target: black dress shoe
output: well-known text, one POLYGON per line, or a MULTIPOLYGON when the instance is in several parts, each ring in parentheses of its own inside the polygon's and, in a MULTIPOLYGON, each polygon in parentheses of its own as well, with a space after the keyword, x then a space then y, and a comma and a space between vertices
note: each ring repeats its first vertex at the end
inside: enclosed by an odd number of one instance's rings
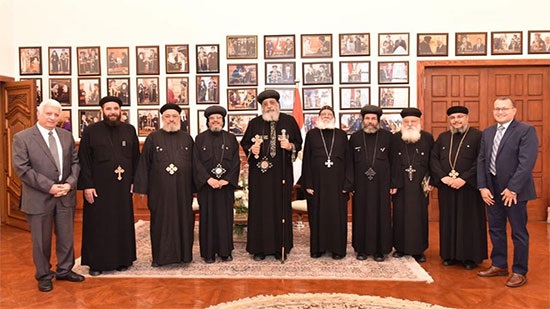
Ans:
POLYGON ((336 253, 332 253, 332 258, 336 260, 339 260, 344 258, 344 255, 341 255, 336 253))
POLYGON ((426 262, 426 258, 424 254, 420 254, 418 255, 413 255, 413 258, 418 262, 426 262))
POLYGON ((72 271, 70 271, 64 276, 56 276, 56 280, 63 280, 73 282, 81 282, 85 280, 85 277, 76 273, 72 271))
POLYGON ((102 274, 102 271, 100 270, 96 270, 90 269, 89 272, 90 275, 93 276, 98 276, 102 274))
POLYGON ((452 259, 446 259, 443 261, 443 265, 445 266, 449 266, 454 265, 456 264, 456 260, 452 259))
POLYGON ((262 253, 256 253, 258 254, 254 254, 253 259, 255 261, 260 261, 265 259, 265 255, 262 253))
POLYGON ((40 279, 38 282, 38 287, 39 291, 44 292, 48 292, 52 290, 53 288, 52 280, 50 279, 40 279))
POLYGON ((214 263, 215 261, 215 259, 213 258, 205 258, 204 261, 208 264, 214 263))
POLYGON ((374 260, 378 262, 383 262, 384 260, 384 255, 379 253, 378 253, 374 255, 374 260))
POLYGON ((477 265, 474 261, 470 260, 465 260, 463 263, 466 270, 471 270, 477 267, 477 265))
POLYGON ((311 258, 320 258, 323 254, 319 252, 315 252, 310 254, 311 258))
POLYGON ((116 269, 116 271, 122 271, 120 272, 128 270, 128 267, 126 266, 120 265, 122 266, 118 266, 116 269))
POLYGON ((358 253, 356 257, 357 260, 366 260, 368 256, 367 255, 366 253, 358 253))
POLYGON ((223 256, 221 257, 222 261, 227 262, 232 261, 233 259, 231 255, 227 255, 229 256, 223 256))
POLYGON ((396 258, 400 258, 404 256, 405 254, 402 252, 396 251, 391 255, 396 258))
POLYGON ((154 262, 152 262, 151 266, 154 267, 160 267, 160 265, 158 263, 154 262))

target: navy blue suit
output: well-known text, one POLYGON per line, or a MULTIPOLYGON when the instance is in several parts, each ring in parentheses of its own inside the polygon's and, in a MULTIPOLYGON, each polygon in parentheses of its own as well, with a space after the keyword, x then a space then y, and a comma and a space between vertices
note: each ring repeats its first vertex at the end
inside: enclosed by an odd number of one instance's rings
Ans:
POLYGON ((490 126, 483 131, 477 165, 477 176, 478 188, 488 188, 494 197, 495 204, 487 207, 489 223, 489 231, 493 248, 491 256, 493 266, 501 268, 507 268, 507 247, 506 220, 510 222, 514 247, 514 255, 512 271, 515 273, 525 275, 528 269, 529 234, 526 227, 527 221, 527 212, 526 207, 527 201, 536 198, 535 189, 532 172, 538 153, 538 139, 534 127, 523 122, 519 122, 514 119, 509 125, 504 134, 497 150, 496 163, 496 175, 492 175, 489 168, 493 142, 497 129, 497 125, 490 126), (504 206, 500 193, 506 188, 517 194, 517 204, 508 207, 504 206))

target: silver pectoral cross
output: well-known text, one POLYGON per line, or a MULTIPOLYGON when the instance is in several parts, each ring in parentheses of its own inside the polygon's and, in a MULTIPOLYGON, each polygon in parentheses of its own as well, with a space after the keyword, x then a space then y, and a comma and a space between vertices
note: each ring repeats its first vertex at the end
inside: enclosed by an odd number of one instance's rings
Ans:
POLYGON ((324 163, 327 167, 327 168, 331 168, 332 165, 334 165, 334 162, 330 160, 332 159, 328 158, 324 163))
POLYGON ((408 173, 409 181, 411 181, 412 183, 413 179, 413 175, 416 171, 416 169, 414 169, 412 165, 408 165, 410 166, 406 169, 404 170, 408 173))
POLYGON ((372 180, 376 174, 376 172, 371 168, 373 167, 369 167, 369 168, 365 173, 365 174, 369 180, 372 180))
POLYGON ((171 175, 172 175, 178 170, 177 166, 175 166, 172 162, 170 165, 166 167, 166 171, 171 175))
POLYGON ((452 169, 449 173, 448 175, 452 178, 455 179, 459 176, 459 174, 456 170, 452 169))
POLYGON ((119 164, 117 168, 117 169, 114 170, 114 173, 117 174, 118 174, 117 180, 121 181, 122 179, 122 175, 125 171, 119 164))

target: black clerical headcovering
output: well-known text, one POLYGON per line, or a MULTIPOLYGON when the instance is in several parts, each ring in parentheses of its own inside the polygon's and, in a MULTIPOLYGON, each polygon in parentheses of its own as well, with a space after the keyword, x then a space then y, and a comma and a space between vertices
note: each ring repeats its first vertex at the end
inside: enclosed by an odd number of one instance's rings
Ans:
POLYGON ((417 108, 403 108, 400 114, 402 118, 409 117, 407 116, 412 116, 420 118, 422 114, 422 112, 417 108))
POLYGON ((120 98, 113 96, 104 96, 99 102, 99 106, 101 107, 106 103, 110 102, 114 102, 118 104, 120 108, 121 105, 122 107, 122 101, 120 98))
POLYGON ((332 107, 328 105, 324 105, 326 106, 321 107, 319 111, 319 116, 323 110, 330 110, 332 112, 333 116, 335 115, 334 111, 332 107))
POLYGON ((361 114, 363 118, 367 114, 376 114, 378 119, 379 121, 380 119, 380 118, 383 113, 382 109, 380 107, 373 105, 366 105, 361 108, 361 114))
POLYGON ((227 112, 224 107, 218 105, 214 105, 207 108, 204 113, 204 115, 207 119, 210 115, 215 114, 219 114, 223 117, 225 117, 227 113, 227 112))
POLYGON ((172 103, 168 103, 164 105, 163 105, 160 110, 161 114, 162 114, 167 110, 171 109, 177 111, 179 113, 181 113, 181 108, 176 104, 172 103))
POLYGON ((261 104, 265 99, 270 98, 275 98, 278 102, 280 98, 280 94, 276 91, 271 89, 269 89, 260 93, 257 97, 257 101, 261 104))
POLYGON ((469 112, 468 108, 464 106, 452 106, 447 110, 447 114, 448 116, 455 113, 459 113, 466 114, 466 116, 469 112))

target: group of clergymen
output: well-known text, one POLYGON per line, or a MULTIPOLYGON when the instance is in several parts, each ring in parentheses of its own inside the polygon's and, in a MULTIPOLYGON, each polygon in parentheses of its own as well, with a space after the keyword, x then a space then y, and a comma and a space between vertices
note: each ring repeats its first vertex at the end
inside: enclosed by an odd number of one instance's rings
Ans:
MULTIPOLYGON (((494 116, 498 124, 487 128, 483 133, 468 124, 468 109, 463 106, 452 106, 446 111, 450 130, 441 134, 435 142, 431 134, 421 129, 421 111, 415 107, 402 109, 402 130, 394 134, 380 128, 381 109, 376 106, 364 106, 361 110, 363 128, 349 136, 335 125, 335 114, 330 106, 321 107, 315 128, 307 132, 303 151, 301 131, 294 118, 280 111, 278 91, 266 90, 257 96, 263 113, 250 121, 240 143, 249 164, 248 213, 246 250, 256 262, 270 256, 284 261, 293 247, 292 217, 293 161, 302 149, 302 174, 298 183, 306 200, 310 231, 310 256, 317 259, 328 253, 334 259, 341 259, 347 255, 348 199, 352 199, 352 245, 358 260, 366 260, 369 256, 381 263, 391 254, 395 259, 410 255, 419 262, 427 260, 424 253, 428 246, 428 195, 434 185, 439 189, 440 255, 445 266, 461 263, 467 269, 473 269, 487 257, 486 204, 489 221, 489 230, 493 246, 491 267, 477 274, 482 277, 508 275, 506 221, 511 221, 514 246, 513 274, 507 282, 507 286, 522 286, 526 281, 528 250, 526 202, 535 198, 531 173, 538 151, 538 140, 533 127, 515 120, 516 108, 511 98, 498 98, 494 103, 494 116)), ((51 290, 51 279, 81 281, 85 279, 71 270, 74 265, 72 218, 76 202, 75 189, 83 190, 84 197, 81 265, 88 265, 90 275, 99 276, 104 271, 125 271, 136 259, 136 249, 132 194, 146 195, 151 217, 150 232, 152 251, 152 267, 191 262, 194 236, 193 196, 195 192, 200 206, 199 239, 201 256, 206 263, 214 263, 217 255, 224 262, 232 261, 234 192, 237 188, 241 164, 237 138, 224 130, 226 111, 222 106, 210 106, 205 111, 208 129, 193 138, 181 129, 180 106, 169 103, 161 107, 162 129, 148 135, 140 153, 135 127, 120 121, 122 103, 118 97, 106 96, 100 102, 104 120, 91 125, 83 132, 78 152, 70 134, 51 125, 60 115, 61 107, 55 100, 46 100, 38 107, 38 125, 18 133, 14 139, 14 166, 24 185, 22 205, 31 227, 36 275, 41 292, 51 290), (54 274, 49 263, 52 224, 56 224, 58 267, 54 274), (44 208, 32 211, 27 204, 36 204, 31 191, 42 191, 44 208), (58 152, 50 151, 52 143, 47 137, 49 129, 58 140, 58 152), (72 210, 67 217, 58 215, 72 206, 72 210)))

